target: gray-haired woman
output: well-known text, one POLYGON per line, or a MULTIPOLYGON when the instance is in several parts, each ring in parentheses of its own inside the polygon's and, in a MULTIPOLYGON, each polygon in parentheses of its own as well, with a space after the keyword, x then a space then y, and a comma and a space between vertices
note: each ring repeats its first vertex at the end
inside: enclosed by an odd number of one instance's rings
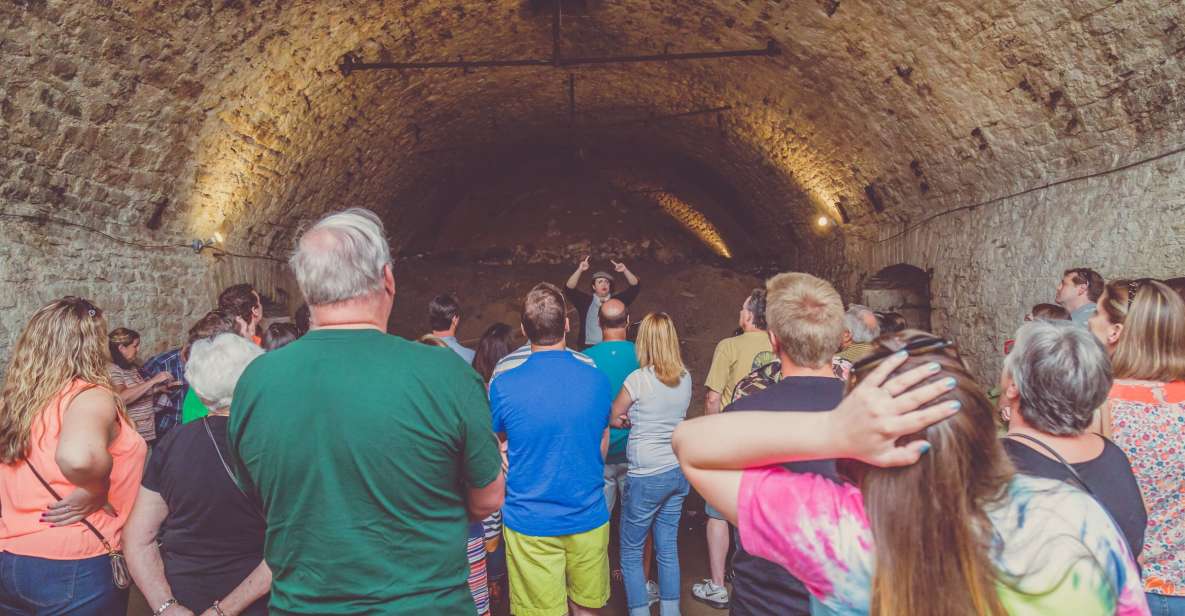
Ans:
POLYGON ((1111 515, 1123 533, 1135 558, 1143 548, 1147 516, 1139 488, 1123 450, 1100 435, 1088 432, 1096 409, 1105 402, 1113 382, 1111 366, 1104 347, 1089 331, 1069 321, 1036 320, 1020 327, 1013 350, 1006 358, 1000 384, 1000 410, 1009 430, 1004 443, 1005 449, 1021 473, 1066 481, 1090 492, 1111 515))
POLYGON ((123 536, 129 571, 156 614, 185 615, 204 610, 203 616, 226 616, 238 614, 266 614, 272 574, 263 560, 264 522, 259 506, 240 489, 227 464, 227 424, 232 395, 243 369, 264 351, 246 339, 230 332, 192 343, 185 369, 186 380, 210 411, 208 417, 176 427, 163 439, 146 467, 140 491, 123 536))

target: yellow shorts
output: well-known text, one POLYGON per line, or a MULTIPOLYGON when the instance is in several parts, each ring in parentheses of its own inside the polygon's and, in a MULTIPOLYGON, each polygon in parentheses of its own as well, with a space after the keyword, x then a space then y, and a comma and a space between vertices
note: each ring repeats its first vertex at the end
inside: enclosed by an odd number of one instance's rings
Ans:
POLYGON ((504 531, 510 592, 511 612, 517 616, 562 616, 568 613, 567 599, 581 606, 594 609, 603 607, 608 601, 610 590, 608 550, 609 523, 595 529, 577 534, 552 537, 539 537, 520 534, 506 527, 504 531))

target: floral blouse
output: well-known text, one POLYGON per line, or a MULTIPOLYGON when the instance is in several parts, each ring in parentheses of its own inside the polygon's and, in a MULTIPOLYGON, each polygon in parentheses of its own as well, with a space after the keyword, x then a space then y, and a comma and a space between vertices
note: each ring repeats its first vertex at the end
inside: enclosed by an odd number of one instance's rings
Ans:
POLYGON ((1185 596, 1185 441, 1185 380, 1166 383, 1117 379, 1109 395, 1108 406, 1113 441, 1124 450, 1129 459, 1143 497, 1148 516, 1145 547, 1140 559, 1145 575, 1144 587, 1146 591, 1162 595, 1185 596))

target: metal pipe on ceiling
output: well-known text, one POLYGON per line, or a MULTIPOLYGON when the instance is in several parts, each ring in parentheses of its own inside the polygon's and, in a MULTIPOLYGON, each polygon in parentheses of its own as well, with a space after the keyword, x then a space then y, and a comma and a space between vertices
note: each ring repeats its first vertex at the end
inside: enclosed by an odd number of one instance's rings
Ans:
POLYGON ((660 63, 712 59, 751 57, 770 57, 780 55, 781 49, 771 40, 765 48, 749 49, 634 55, 593 56, 568 58, 558 57, 550 59, 527 58, 519 59, 470 60, 419 62, 360 62, 351 54, 346 55, 339 66, 343 75, 348 76, 357 71, 378 70, 410 70, 461 69, 524 67, 541 67, 550 66, 563 68, 611 64, 660 63))

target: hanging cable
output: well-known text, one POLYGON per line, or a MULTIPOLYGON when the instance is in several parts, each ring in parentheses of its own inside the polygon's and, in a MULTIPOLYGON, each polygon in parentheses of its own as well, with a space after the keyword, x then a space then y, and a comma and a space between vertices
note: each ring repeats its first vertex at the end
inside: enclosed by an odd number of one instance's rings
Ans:
MULTIPOLYGON (((0 218, 5 218, 40 224, 50 223, 84 230, 103 237, 117 243, 133 247, 150 250, 175 249, 194 250, 194 244, 148 244, 136 242, 117 237, 96 228, 76 222, 41 214, 23 214, 7 212, 0 212, 0 218)), ((283 259, 266 255, 257 255, 234 253, 212 245, 202 245, 201 248, 209 249, 214 252, 216 257, 227 256, 235 258, 266 260, 284 263, 283 259)))
POLYGON ((1153 162, 1185 152, 1185 145, 1164 153, 1106 170, 1068 178, 1048 183, 1011 194, 968 205, 951 208, 931 215, 895 234, 874 242, 879 244, 899 238, 943 216, 961 211, 972 210, 1064 184, 1101 177, 1153 162))

